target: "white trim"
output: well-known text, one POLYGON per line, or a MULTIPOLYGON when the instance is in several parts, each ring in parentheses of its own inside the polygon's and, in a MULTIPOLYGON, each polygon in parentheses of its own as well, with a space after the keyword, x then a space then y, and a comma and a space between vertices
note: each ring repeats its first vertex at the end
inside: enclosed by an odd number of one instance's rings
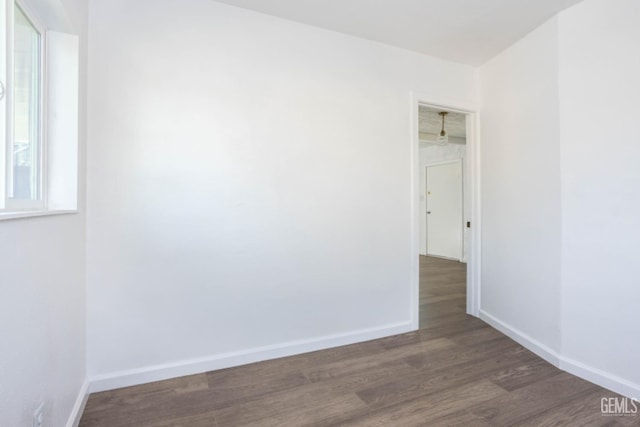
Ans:
POLYGON ((0 179, 0 183, 3 187, 3 193, 2 208, 6 208, 9 200, 9 189, 11 181, 11 168, 9 165, 11 161, 11 153, 10 148, 13 142, 14 112, 14 92, 13 88, 14 72, 14 32, 15 10, 15 2, 11 0, 6 0, 5 8, 6 12, 5 20, 6 24, 5 39, 6 46, 5 69, 5 84, 6 88, 5 103, 5 132, 0 143, 0 147, 3 151, 4 164, 2 166, 2 171, 3 175, 0 179))
POLYGON ((411 136, 410 140, 411 170, 412 181, 411 186, 411 252, 412 256, 411 265, 411 283, 410 312, 414 330, 419 329, 419 265, 420 243, 420 212, 419 189, 420 181, 419 172, 420 168, 419 161, 419 117, 418 110, 420 105, 443 109, 454 112, 462 113, 467 115, 467 161, 462 163, 466 168, 470 184, 469 188, 470 194, 469 219, 471 223, 467 264, 467 314, 478 317, 480 313, 481 297, 481 184, 480 130, 478 106, 473 102, 425 93, 411 92, 411 136))
POLYGON ((41 36, 44 37, 46 30, 46 26, 41 18, 39 11, 39 8, 34 5, 31 0, 14 0, 14 3, 17 3, 20 8, 23 12, 32 25, 39 31, 41 36))
POLYGON ((7 54, 0 55, 0 79, 4 87, 4 95, 0 101, 0 209, 4 209, 6 202, 6 170, 7 162, 6 157, 7 151, 5 146, 9 134, 6 126, 9 101, 10 86, 9 75, 9 65, 8 61, 9 57, 8 53, 10 49, 9 18, 9 8, 5 0, 0 0, 0 27, 4 27, 4 31, 0 31, 0 51, 5 51, 7 54))
POLYGON ((79 83, 79 36, 53 31, 47 31, 47 112, 45 120, 47 126, 46 139, 46 201, 48 210, 75 210, 78 206, 79 149, 78 145, 79 83))
POLYGON ((454 159, 441 161, 437 162, 429 163, 425 164, 425 167, 441 166, 444 165, 457 163, 461 163, 463 159, 461 158, 456 158, 454 159))
POLYGON ((79 392, 65 427, 78 427, 88 399, 89 395, 89 382, 85 381, 82 386, 79 392))
POLYGON ((47 68, 47 46, 46 35, 47 29, 33 5, 27 0, 7 0, 7 79, 10 97, 6 102, 7 115, 5 144, 4 190, 4 205, 5 210, 18 212, 27 210, 32 211, 46 209, 47 205, 47 178, 46 155, 47 151, 46 136, 46 115, 47 89, 45 76, 47 68), (8 197, 8 192, 13 180, 12 149, 14 138, 14 128, 15 114, 13 78, 14 70, 14 41, 16 6, 38 33, 39 37, 38 50, 39 67, 38 98, 37 161, 38 177, 37 198, 25 200, 8 197))
MULTIPOLYGON (((460 262, 467 264, 467 258, 468 246, 470 237, 467 231, 466 223, 472 219, 467 217, 471 213, 470 205, 470 192, 469 177, 467 163, 468 163, 466 157, 469 153, 465 153, 464 157, 460 158, 461 166, 462 190, 462 200, 461 204, 462 208, 462 221, 461 225, 462 229, 462 241, 460 262)), ((469 306, 469 301, 467 301, 467 310, 469 306)))
POLYGON ((413 330, 419 330, 419 307, 420 303, 419 292, 420 228, 421 209, 420 198, 420 163, 419 146, 420 142, 419 131, 419 106, 421 97, 412 91, 410 102, 410 136, 409 140, 410 146, 410 167, 411 181, 410 185, 411 227, 411 242, 410 253, 411 257, 410 302, 410 315, 413 330))
POLYGON ((76 214, 79 212, 76 210, 40 210, 36 211, 14 211, 4 212, 0 211, 0 221, 16 219, 21 219, 35 217, 39 217, 61 215, 72 214, 76 214))
POLYGON ((517 329, 512 327, 483 310, 480 310, 480 318, 491 326, 528 349, 553 365, 558 367, 560 363, 560 355, 554 350, 517 329))
POLYGON ((640 384, 634 383, 617 376, 566 357, 561 357, 559 368, 563 370, 593 383, 627 397, 631 398, 640 399, 640 384))
POLYGON ((412 325, 409 321, 382 326, 378 328, 366 329, 349 333, 333 335, 312 339, 295 341, 217 355, 146 367, 91 377, 89 391, 93 393, 185 376, 267 360, 285 357, 320 350, 342 346, 409 332, 412 330, 412 325))
POLYGON ((640 397, 640 384, 634 383, 610 373, 601 370, 587 365, 583 363, 561 355, 560 353, 543 344, 524 333, 500 320, 481 309, 480 318, 491 326, 536 354, 548 362, 562 370, 577 376, 602 387, 630 398, 636 398, 640 397))
POLYGON ((467 115, 467 135, 472 137, 467 142, 467 150, 465 164, 467 170, 468 188, 469 193, 467 199, 470 205, 468 209, 471 226, 468 235, 466 256, 467 268, 467 313, 474 316, 479 317, 481 306, 482 255, 482 242, 481 175, 481 154, 480 113, 467 115))

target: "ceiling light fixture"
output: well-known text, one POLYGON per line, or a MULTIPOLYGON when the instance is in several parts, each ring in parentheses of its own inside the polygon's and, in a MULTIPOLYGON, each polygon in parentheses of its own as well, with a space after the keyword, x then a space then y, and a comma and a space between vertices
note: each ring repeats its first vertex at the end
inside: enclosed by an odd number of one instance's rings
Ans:
POLYGON ((444 145, 448 144, 449 140, 447 132, 445 130, 445 116, 447 116, 448 112, 439 112, 441 113, 437 113, 442 117, 442 128, 440 133, 437 137, 436 142, 440 145, 444 145))

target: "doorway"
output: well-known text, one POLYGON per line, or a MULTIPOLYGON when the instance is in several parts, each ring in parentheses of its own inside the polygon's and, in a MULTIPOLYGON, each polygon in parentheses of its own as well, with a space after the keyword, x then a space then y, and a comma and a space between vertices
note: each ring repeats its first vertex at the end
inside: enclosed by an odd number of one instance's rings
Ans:
POLYGON ((464 318, 469 315, 479 316, 480 285, 479 148, 477 131, 478 114, 471 105, 440 105, 428 103, 426 98, 414 94, 414 134, 412 151, 414 168, 414 244, 416 256, 415 274, 416 279, 414 328, 440 327, 450 322, 464 323, 464 318), (440 138, 443 127, 447 138, 440 138))

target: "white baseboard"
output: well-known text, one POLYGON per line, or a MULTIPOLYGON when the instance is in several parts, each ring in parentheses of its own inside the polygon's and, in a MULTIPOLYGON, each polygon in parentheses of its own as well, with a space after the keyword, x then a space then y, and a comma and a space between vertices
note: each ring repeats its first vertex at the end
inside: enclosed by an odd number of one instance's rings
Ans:
POLYGON ((79 392, 74 405, 71 413, 67 422, 66 427, 78 427, 80 420, 88 399, 89 393, 89 382, 85 381, 82 386, 79 392))
POLYGON ((286 343, 215 355, 208 357, 187 360, 101 375, 90 378, 90 392, 93 393, 185 376, 262 361, 289 356, 371 340, 404 333, 414 330, 411 322, 405 322, 386 325, 381 327, 322 337, 313 339, 296 341, 286 343))
POLYGON ((564 357, 563 356, 559 368, 565 371, 605 388, 624 396, 631 398, 640 399, 640 384, 633 383, 617 376, 589 366, 577 361, 564 357))
POLYGON ((480 318, 493 327, 528 349, 558 368, 607 389, 629 398, 640 398, 640 385, 631 382, 617 376, 563 356, 552 349, 509 325, 486 312, 482 310, 480 312, 480 318))
POLYGON ((480 319, 481 319, 496 329, 555 366, 559 368, 560 360, 560 356, 556 351, 534 339, 522 332, 514 328, 481 309, 480 312, 480 319))

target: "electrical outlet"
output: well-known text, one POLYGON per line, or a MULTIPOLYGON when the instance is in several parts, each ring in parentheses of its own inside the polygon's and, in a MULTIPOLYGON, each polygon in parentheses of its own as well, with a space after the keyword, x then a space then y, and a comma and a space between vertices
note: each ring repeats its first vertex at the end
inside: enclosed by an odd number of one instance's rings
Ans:
POLYGON ((45 405, 43 401, 34 412, 33 417, 33 427, 43 427, 44 425, 44 411, 45 405))

